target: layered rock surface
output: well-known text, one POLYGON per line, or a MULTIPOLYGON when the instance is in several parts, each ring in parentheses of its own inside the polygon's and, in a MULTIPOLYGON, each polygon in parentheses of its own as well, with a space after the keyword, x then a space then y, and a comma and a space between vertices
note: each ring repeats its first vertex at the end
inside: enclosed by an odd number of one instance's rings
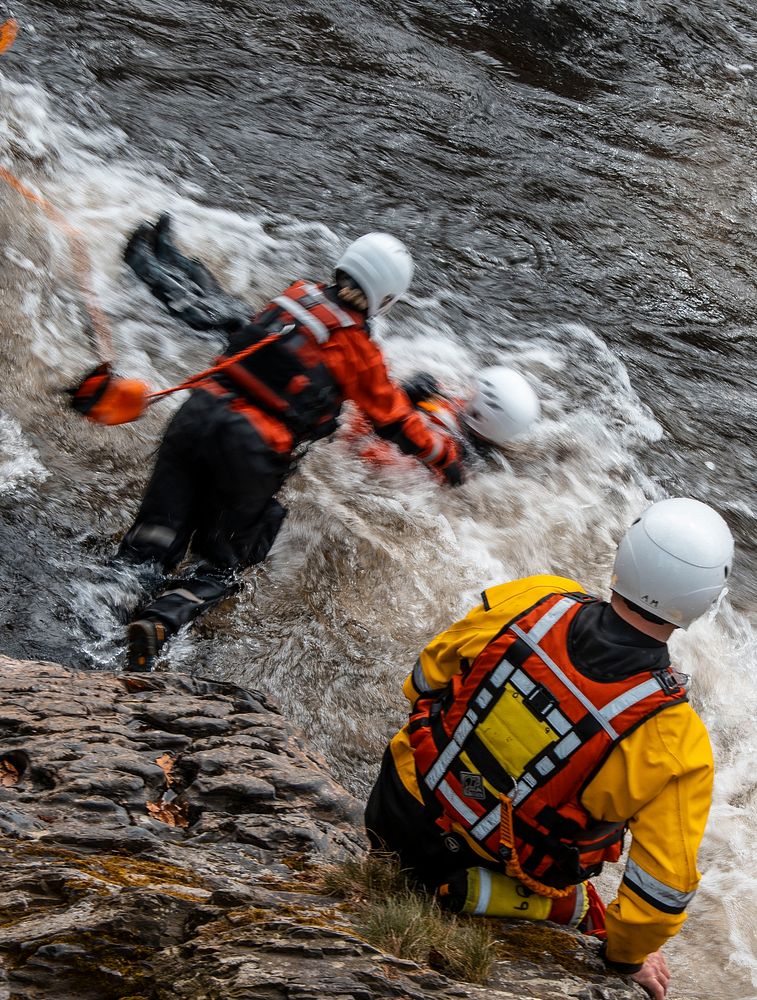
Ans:
POLYGON ((0 1000, 196 1000, 342 998, 533 998, 572 997, 578 1000, 616 1000, 646 995, 627 981, 607 976, 592 941, 554 929, 515 924, 502 928, 503 954, 487 990, 454 982, 433 971, 379 952, 355 934, 346 908, 322 891, 314 863, 357 857, 365 850, 359 804, 331 779, 323 763, 263 695, 230 685, 181 675, 120 675, 72 672, 54 664, 18 662, 0 657, 0 1000))

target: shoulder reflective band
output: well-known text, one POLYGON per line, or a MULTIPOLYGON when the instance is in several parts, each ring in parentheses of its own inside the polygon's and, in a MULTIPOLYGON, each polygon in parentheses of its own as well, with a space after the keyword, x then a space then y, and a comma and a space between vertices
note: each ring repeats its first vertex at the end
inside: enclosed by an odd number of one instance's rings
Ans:
POLYGON ((559 601, 532 626, 528 634, 534 643, 538 643, 576 602, 572 598, 564 597, 559 601))
POLYGON ((282 295, 275 298, 274 303, 295 317, 296 320, 311 331, 317 342, 321 344, 326 343, 329 339, 330 333, 327 327, 316 317, 296 301, 286 296, 282 295))
POLYGON ((626 710, 652 694, 656 694, 660 689, 660 685, 654 677, 641 683, 618 697, 601 709, 602 716, 609 722, 626 710))
POLYGON ((667 913, 676 914, 682 913, 695 895, 696 890, 685 892, 674 889, 654 877, 642 869, 636 862, 629 858, 626 865, 623 880, 633 891, 655 908, 667 913))
POLYGON ((414 666, 412 673, 412 683, 414 687, 419 694, 429 693, 435 690, 429 683, 425 676, 422 666, 420 658, 418 658, 414 666))
POLYGON ((325 303, 329 309, 336 317, 344 328, 355 326, 354 320, 350 317, 335 303, 327 299, 322 290, 315 285, 309 282, 303 282, 304 287, 310 296, 319 302, 325 303))

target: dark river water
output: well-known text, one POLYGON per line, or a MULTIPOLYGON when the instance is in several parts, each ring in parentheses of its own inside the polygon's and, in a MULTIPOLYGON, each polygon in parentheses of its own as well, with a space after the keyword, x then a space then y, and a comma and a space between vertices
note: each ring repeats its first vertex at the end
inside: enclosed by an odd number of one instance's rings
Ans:
MULTIPOLYGON (((258 306, 296 275, 325 276, 344 243, 368 229, 388 229, 409 243, 418 265, 412 294, 378 332, 395 374, 428 368, 453 388, 463 388, 481 363, 512 363, 528 375, 543 399, 545 420, 501 462, 452 494, 408 464, 378 471, 364 467, 345 436, 312 449, 284 491, 291 516, 269 563, 250 575, 239 598, 222 606, 172 646, 164 664, 262 687, 277 698, 354 793, 365 795, 386 738, 402 720, 401 680, 424 641, 474 604, 483 585, 536 571, 560 571, 604 592, 616 538, 647 502, 665 495, 693 495, 721 509, 737 536, 737 561, 729 593, 716 612, 674 641, 677 662, 694 677, 693 700, 711 730, 718 766, 715 806, 699 863, 705 874, 688 926, 668 950, 675 968, 673 997, 711 997, 713 975, 731 999, 757 996, 757 787, 753 776, 757 714, 757 568, 754 440, 757 394, 752 355, 757 333, 757 17, 749 0, 570 0, 490 3, 360 2, 101 2, 15 3, 20 38, 0 63, 0 162, 60 208, 90 246, 95 290, 110 319, 121 370, 165 386, 206 365, 218 344, 180 328, 161 313, 120 261, 125 236, 138 221, 169 209, 182 246, 209 262, 229 289, 258 306)), ((137 598, 138 580, 108 562, 135 509, 171 403, 128 428, 98 429, 67 413, 59 389, 94 361, 63 235, 39 210, 7 188, 0 189, 0 544, 0 652, 105 670, 121 663, 124 614, 137 598)))

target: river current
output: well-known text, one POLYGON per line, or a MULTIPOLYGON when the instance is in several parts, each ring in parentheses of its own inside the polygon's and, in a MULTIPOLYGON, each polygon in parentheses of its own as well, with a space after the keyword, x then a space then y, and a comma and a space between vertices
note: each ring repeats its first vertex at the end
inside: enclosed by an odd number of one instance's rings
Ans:
MULTIPOLYGON (((58 206, 87 239, 97 294, 111 321, 120 370, 164 387, 207 365, 219 345, 170 321, 120 259, 125 237, 138 221, 171 211, 180 245, 207 262, 231 291, 258 307, 295 276, 325 277, 345 242, 369 229, 388 229, 409 243, 418 264, 412 293, 376 332, 397 377, 424 368, 461 390, 481 364, 511 363, 527 374, 543 399, 544 419, 529 437, 457 491, 441 488, 409 460, 379 470, 362 463, 346 435, 312 447, 283 492, 290 515, 268 563, 248 575, 241 592, 172 644, 164 666, 237 681, 273 695, 355 795, 366 795, 384 744, 403 719, 402 680, 425 641, 471 607, 486 585, 534 572, 560 572, 605 595, 614 546, 627 523, 650 501, 668 495, 692 495, 718 507, 737 535, 737 559, 728 594, 715 611, 672 642, 677 666, 693 676, 692 700, 710 729, 717 762, 715 803, 700 857, 704 878, 684 930, 666 949, 674 969, 673 998, 757 998, 757 563, 755 494, 757 248, 757 25, 752 0, 508 0, 489 2, 274 0, 29 2, 13 5, 22 32, 0 63, 0 163, 58 206)), ((108 562, 134 512, 172 402, 155 407, 139 423, 109 430, 85 423, 67 411, 61 390, 95 361, 63 236, 36 207, 6 187, 0 190, 0 543, 0 652, 107 670, 122 663, 123 608, 137 600, 138 580, 108 562)))

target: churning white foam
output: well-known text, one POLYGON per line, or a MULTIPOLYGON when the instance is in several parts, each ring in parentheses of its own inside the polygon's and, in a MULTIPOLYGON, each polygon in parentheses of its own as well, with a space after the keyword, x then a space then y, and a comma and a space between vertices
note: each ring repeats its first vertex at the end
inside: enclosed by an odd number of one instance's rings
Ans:
POLYGON ((49 474, 41 462, 35 449, 27 438, 18 422, 6 414, 0 412, 0 496, 16 493, 22 487, 30 487, 45 480, 49 474))
MULTIPOLYGON (((662 432, 633 390, 624 367, 597 332, 575 323, 523 334, 502 315, 507 348, 493 352, 484 330, 465 347, 445 320, 443 292, 438 298, 412 301, 377 331, 394 372, 401 377, 427 368, 455 391, 464 391, 480 363, 510 363, 527 375, 543 399, 544 418, 531 435, 456 491, 443 487, 409 459, 378 468, 362 461, 346 434, 313 447, 283 492, 290 513, 270 562, 250 573, 239 598, 227 601, 170 649, 169 664, 262 688, 276 697, 354 791, 365 794, 385 743, 405 714, 400 685, 423 643, 476 603, 480 590, 490 584, 545 570, 572 576, 596 592, 605 593, 615 542, 632 518, 659 492, 640 470, 639 456, 662 432)), ((179 329, 158 308, 120 261, 125 236, 137 222, 167 209, 175 215, 178 240, 193 254, 206 260, 229 290, 260 306, 292 274, 323 274, 341 245, 337 235, 321 224, 210 209, 130 160, 124 137, 115 130, 89 134, 56 121, 39 90, 0 78, 0 138, 3 162, 51 199, 84 234, 93 257, 95 290, 112 318, 120 369, 163 386, 207 364, 213 344, 179 329)), ((754 778, 757 652, 752 627, 725 602, 713 620, 705 619, 673 643, 677 665, 694 678, 692 698, 710 728, 718 765, 713 812, 700 856, 705 875, 687 927, 668 949, 676 965, 676 994, 705 997, 727 968, 728 997, 747 999, 757 985, 757 851, 757 785, 754 778)), ((65 239, 40 216, 41 241, 5 250, 27 287, 28 352, 69 379, 95 360, 72 303, 65 239), (41 297, 42 278, 55 289, 41 297)), ((120 496, 120 478, 144 476, 169 407, 124 435, 82 426, 72 434, 82 468, 97 468, 111 441, 119 460, 107 474, 103 500, 126 525, 135 500, 120 496)), ((102 636, 81 640, 92 659, 111 666, 121 625, 109 599, 133 591, 130 578, 105 582, 85 564, 71 569, 78 608, 102 636)), ((38 483, 45 474, 20 423, 0 416, 0 484, 38 483)), ((37 212, 7 195, 7 211, 37 212)))

